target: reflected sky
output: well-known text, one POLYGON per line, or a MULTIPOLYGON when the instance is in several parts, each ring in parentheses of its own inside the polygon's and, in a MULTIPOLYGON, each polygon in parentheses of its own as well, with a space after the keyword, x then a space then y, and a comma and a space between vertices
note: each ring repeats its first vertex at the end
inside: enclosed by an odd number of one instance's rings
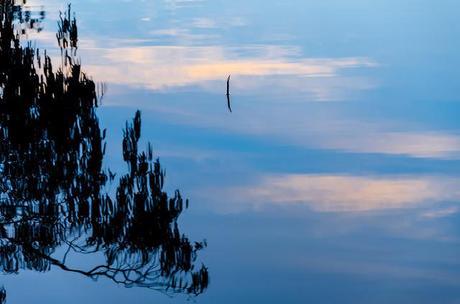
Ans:
MULTIPOLYGON (((195 300, 199 303, 304 303, 308 301, 323 303, 425 303, 458 301, 459 252, 460 138, 458 86, 460 79, 458 3, 454 1, 339 1, 224 1, 194 0, 130 1, 82 0, 72 6, 78 17, 80 42, 79 56, 85 69, 95 80, 107 82, 108 91, 98 112, 102 125, 109 130, 107 162, 114 166, 123 166, 119 144, 124 123, 138 107, 143 113, 143 138, 152 142, 156 153, 168 170, 169 190, 179 188, 194 204, 181 221, 193 239, 207 239, 209 246, 203 254, 212 277, 209 290, 195 300), (225 94, 226 78, 231 73, 232 113, 228 113, 225 94)), ((56 303, 76 286, 88 292, 71 298, 69 303, 98 303, 103 299, 115 303, 186 302, 184 297, 170 298, 140 290, 115 287, 102 280, 95 284, 70 275, 53 272, 45 275, 28 273, 4 279, 12 303, 28 301, 33 293, 48 303, 56 303), (56 286, 52 292, 45 284, 49 280, 56 286)), ((56 21, 66 2, 34 0, 29 5, 46 8, 47 14, 43 32, 29 35, 40 48, 48 48, 52 56, 59 56, 55 37, 56 21)))

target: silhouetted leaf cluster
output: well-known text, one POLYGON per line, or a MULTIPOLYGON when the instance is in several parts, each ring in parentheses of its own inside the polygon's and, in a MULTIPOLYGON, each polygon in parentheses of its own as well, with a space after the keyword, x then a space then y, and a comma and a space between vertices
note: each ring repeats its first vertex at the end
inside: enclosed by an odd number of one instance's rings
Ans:
MULTIPOLYGON (((23 269, 46 272, 53 266, 93 278, 105 277, 128 287, 137 286, 165 291, 201 294, 209 284, 206 266, 196 266, 197 252, 206 246, 205 242, 192 242, 179 231, 177 220, 188 203, 177 190, 172 197, 163 191, 165 174, 158 160, 154 159, 151 145, 146 152, 138 152, 141 129, 141 114, 137 111, 132 123, 126 124, 122 146, 124 159, 128 166, 128 172, 116 179, 110 170, 103 170, 105 130, 101 130, 96 112, 102 94, 97 94, 97 85, 82 70, 76 56, 78 37, 77 23, 69 8, 60 17, 57 38, 63 60, 57 69, 53 66, 51 58, 29 44, 23 45, 21 39, 24 28, 39 29, 40 18, 35 19, 12 0, 0 0, 0 270, 6 273, 16 273, 23 269), (86 270, 70 267, 68 261, 70 256, 103 253, 105 262, 86 270), (117 183, 116 192, 113 196, 105 189, 108 182, 117 183), (55 254, 59 248, 66 248, 64 256, 58 259, 55 254)), ((0 293, 0 304, 7 297, 3 289, 0 293)))

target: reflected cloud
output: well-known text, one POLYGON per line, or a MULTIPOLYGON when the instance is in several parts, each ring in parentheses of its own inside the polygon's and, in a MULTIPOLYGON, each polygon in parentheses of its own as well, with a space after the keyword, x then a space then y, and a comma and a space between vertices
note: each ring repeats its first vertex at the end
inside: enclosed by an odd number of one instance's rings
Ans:
MULTIPOLYGON (((368 58, 291 58, 285 55, 292 53, 293 48, 273 46, 257 46, 234 49, 230 49, 219 46, 199 47, 167 46, 147 46, 145 47, 134 47, 103 49, 94 49, 92 56, 98 57, 98 63, 89 64, 88 69, 91 73, 106 82, 150 89, 156 91, 164 91, 187 86, 197 86, 212 92, 217 92, 219 87, 208 83, 215 81, 220 81, 230 74, 235 75, 234 86, 240 94, 249 93, 263 86, 269 77, 286 76, 297 78, 298 82, 282 81, 270 82, 275 86, 297 90, 301 92, 308 89, 319 100, 324 100, 334 95, 334 86, 329 85, 331 80, 338 77, 347 78, 341 74, 344 70, 376 67, 378 65, 368 58), (240 53, 254 54, 256 56, 239 56, 240 53), (239 82, 238 77, 244 76, 244 81, 239 82), (293 89, 293 84, 299 85, 293 89)), ((182 35, 186 33, 172 29, 156 32, 168 35, 182 35)), ((362 89, 362 85, 349 82, 350 86, 347 90, 362 89)))
POLYGON ((438 132, 376 132, 373 134, 370 132, 363 132, 360 136, 338 137, 331 139, 324 139, 323 145, 346 151, 360 153, 375 153, 408 155, 413 157, 428 158, 435 158, 448 159, 457 158, 460 154, 460 138, 458 135, 438 132))
POLYGON ((258 206, 265 204, 306 204, 316 211, 323 212, 364 212, 417 207, 424 204, 457 200, 460 199, 460 180, 446 177, 405 177, 385 178, 358 176, 336 175, 317 175, 290 174, 265 177, 257 185, 232 189, 240 198, 245 198, 247 202, 251 202, 258 206))
MULTIPOLYGON (((154 38, 155 40, 164 41, 172 40, 173 41, 177 41, 183 44, 192 44, 198 41, 203 43, 206 41, 210 42, 217 39, 219 37, 214 34, 198 34, 193 32, 186 28, 165 28, 151 31, 150 33, 154 38)), ((116 47, 119 47, 118 43, 116 47)))
POLYGON ((243 20, 245 19, 240 17, 223 18, 219 18, 219 20, 218 21, 211 18, 202 17, 198 18, 194 18, 191 23, 191 24, 193 28, 206 29, 214 29, 218 28, 221 29, 233 27, 240 27, 245 26, 247 25, 247 21, 243 20))
POLYGON ((459 212, 459 208, 454 206, 451 207, 428 211, 423 213, 422 216, 422 217, 429 218, 441 218, 450 216, 455 214, 459 212))
POLYGON ((164 4, 165 3, 167 8, 171 10, 174 10, 189 7, 195 5, 199 3, 202 3, 206 0, 164 0, 164 4))
POLYGON ((209 18, 194 18, 192 22, 192 26, 198 28, 202 28, 207 29, 216 28, 216 26, 217 26, 215 21, 209 18))
MULTIPOLYGON (((260 45, 241 47, 207 46, 191 46, 149 45, 155 40, 103 39, 81 39, 80 49, 85 58, 88 71, 98 79, 107 83, 147 89, 158 92, 167 92, 183 89, 198 88, 207 92, 218 93, 222 90, 218 84, 230 74, 234 76, 233 86, 239 95, 281 92, 285 96, 291 94, 307 95, 309 100, 316 101, 346 100, 353 92, 372 89, 376 86, 375 82, 365 77, 346 75, 345 71, 375 68, 379 65, 368 57, 322 58, 303 58, 299 48, 292 46, 260 45)), ((172 36, 184 43, 188 41, 210 41, 216 38, 211 35, 194 33, 186 28, 165 28, 152 31, 151 34, 160 41, 172 36)), ((41 47, 54 46, 55 34, 50 32, 44 32, 39 35, 31 34, 31 39, 36 40, 41 47)), ((199 20, 200 25, 211 25, 211 20, 199 20)), ((238 18, 234 22, 242 22, 238 18)))

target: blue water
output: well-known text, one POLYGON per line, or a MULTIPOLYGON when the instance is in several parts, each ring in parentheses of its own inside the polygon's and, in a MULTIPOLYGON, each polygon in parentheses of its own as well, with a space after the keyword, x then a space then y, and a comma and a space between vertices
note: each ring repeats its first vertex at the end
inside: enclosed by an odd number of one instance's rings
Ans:
MULTIPOLYGON (((181 228, 193 240, 207 239, 208 247, 200 253, 200 259, 209 269, 211 283, 207 291, 198 297, 172 296, 140 288, 125 288, 102 278, 96 281, 57 269, 44 273, 21 270, 19 274, 2 277, 10 303, 183 303, 191 300, 200 303, 454 303, 460 302, 460 204, 460 85, 459 1, 397 0, 253 1, 190 0, 134 1, 82 0, 71 4, 79 25, 79 55, 84 70, 97 82, 105 82, 108 89, 98 113, 103 126, 108 130, 107 165, 123 168, 120 143, 124 123, 140 108, 143 116, 142 139, 151 142, 166 171, 168 191, 181 189, 182 194, 190 199, 190 207, 180 219, 181 228), (232 114, 227 110, 226 79, 231 74, 232 114)), ((35 0, 28 5, 43 7, 47 14, 43 31, 30 37, 41 48, 56 50, 55 34, 58 12, 65 8, 66 2, 35 0)))

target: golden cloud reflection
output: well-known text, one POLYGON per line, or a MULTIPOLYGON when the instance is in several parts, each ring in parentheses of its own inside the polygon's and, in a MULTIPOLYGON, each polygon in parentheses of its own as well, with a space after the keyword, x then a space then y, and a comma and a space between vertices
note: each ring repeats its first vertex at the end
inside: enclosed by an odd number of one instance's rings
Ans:
POLYGON ((258 205, 267 203, 278 204, 306 204, 314 210, 321 212, 356 212, 377 211, 390 209, 413 208, 424 204, 457 200, 460 199, 460 180, 444 177, 402 177, 390 178, 338 175, 308 175, 299 174, 295 175, 283 175, 266 177, 258 184, 249 188, 241 188, 234 191, 258 205))
MULTIPOLYGON (((305 79, 301 82, 297 81, 299 91, 308 90, 310 84, 312 96, 316 96, 315 92, 322 91, 321 99, 327 99, 328 94, 323 93, 330 91, 330 96, 336 98, 335 85, 328 85, 331 79, 342 77, 341 72, 347 69, 370 68, 375 67, 376 63, 367 58, 321 58, 315 59, 297 58, 293 55, 298 51, 291 47, 271 46, 256 46, 229 50, 220 46, 208 46, 204 47, 190 46, 138 46, 140 47, 94 48, 87 48, 82 52, 92 52, 85 57, 98 59, 86 64, 88 72, 104 82, 147 88, 153 90, 162 91, 187 86, 198 86, 205 90, 218 91, 219 87, 206 85, 210 81, 221 81, 229 74, 234 75, 233 87, 241 94, 249 90, 257 93, 257 88, 263 86, 262 77, 279 76, 294 76, 299 78, 330 79, 322 83, 323 88, 317 88, 322 84, 305 79), (245 76, 240 84, 237 76, 245 76)), ((350 86, 348 90, 361 90, 364 86, 357 83, 356 87, 350 86)), ((287 82, 280 82, 277 86, 282 86, 287 82)))

